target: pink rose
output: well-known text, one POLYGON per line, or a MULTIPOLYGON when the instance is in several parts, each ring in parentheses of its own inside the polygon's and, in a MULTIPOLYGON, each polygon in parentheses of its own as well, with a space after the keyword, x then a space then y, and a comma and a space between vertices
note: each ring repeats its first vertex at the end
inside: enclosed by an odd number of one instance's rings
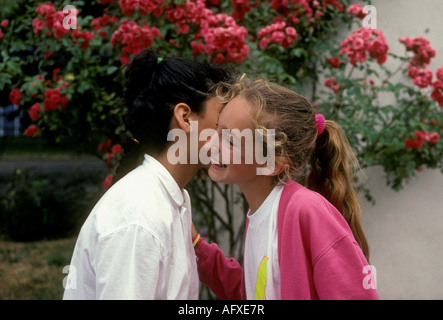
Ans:
POLYGON ((435 73, 438 80, 439 80, 443 81, 443 67, 439 67, 436 71, 436 73, 435 73))
POLYGON ((366 15, 367 14, 363 12, 363 7, 359 4, 352 4, 348 9, 347 11, 354 16, 360 19, 363 19, 366 15))
POLYGON ((425 135, 425 140, 430 144, 434 144, 438 142, 439 140, 439 134, 437 132, 433 132, 431 133, 427 133, 426 137, 425 135))

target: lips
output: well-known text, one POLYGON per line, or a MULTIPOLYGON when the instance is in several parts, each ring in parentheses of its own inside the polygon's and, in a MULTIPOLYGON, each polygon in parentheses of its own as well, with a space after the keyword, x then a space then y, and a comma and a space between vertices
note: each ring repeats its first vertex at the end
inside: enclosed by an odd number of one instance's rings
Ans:
POLYGON ((225 165, 213 163, 211 163, 211 167, 217 170, 222 170, 228 167, 225 165))
POLYGON ((217 170, 221 170, 227 168, 227 166, 222 164, 221 164, 219 160, 214 158, 211 158, 211 167, 212 167, 217 170))

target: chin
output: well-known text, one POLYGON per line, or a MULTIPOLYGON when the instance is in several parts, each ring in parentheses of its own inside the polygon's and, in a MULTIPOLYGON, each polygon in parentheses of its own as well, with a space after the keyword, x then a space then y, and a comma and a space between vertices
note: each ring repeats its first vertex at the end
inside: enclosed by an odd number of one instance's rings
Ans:
POLYGON ((215 173, 214 172, 210 165, 209 167, 208 174, 211 180, 213 180, 215 182, 223 182, 221 178, 222 177, 220 177, 215 173))

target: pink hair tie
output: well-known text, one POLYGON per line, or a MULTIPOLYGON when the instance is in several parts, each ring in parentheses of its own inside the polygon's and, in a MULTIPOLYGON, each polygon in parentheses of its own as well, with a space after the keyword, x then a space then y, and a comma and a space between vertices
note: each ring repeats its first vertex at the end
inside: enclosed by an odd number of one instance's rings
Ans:
POLYGON ((325 126, 325 117, 321 114, 316 114, 315 116, 315 120, 317 128, 317 136, 321 135, 323 133, 325 126))

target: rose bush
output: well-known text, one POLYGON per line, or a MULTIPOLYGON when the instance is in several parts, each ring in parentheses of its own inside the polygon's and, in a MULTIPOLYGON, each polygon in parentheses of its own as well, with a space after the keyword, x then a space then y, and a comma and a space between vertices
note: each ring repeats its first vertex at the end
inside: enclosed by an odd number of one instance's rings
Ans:
MULTIPOLYGON (((405 182, 424 167, 443 169, 443 144, 440 138, 443 128, 443 68, 429 70, 429 63, 437 54, 427 39, 420 37, 412 39, 406 35, 398 40, 405 45, 404 53, 392 52, 382 30, 361 27, 366 14, 361 5, 345 0, 191 0, 183 1, 161 0, 124 0, 60 1, 32 1, 24 7, 19 1, 7 3, 0 14, 0 42, 1 46, 0 89, 3 105, 11 102, 18 105, 28 120, 23 129, 28 136, 42 135, 59 143, 70 140, 82 151, 94 154, 104 161, 109 170, 104 183, 105 188, 112 183, 112 176, 122 153, 120 145, 123 138, 121 122, 122 72, 123 66, 144 48, 149 48, 164 57, 179 55, 222 64, 232 64, 240 71, 283 83, 304 94, 313 101, 327 118, 334 119, 344 127, 363 167, 382 165, 387 175, 387 183, 398 190, 405 182), (64 22, 76 23, 76 29, 64 28, 64 22), (339 29, 347 34, 344 39, 337 39, 339 29), (396 67, 392 70, 385 67, 388 60, 396 67), (62 10, 68 4, 74 6, 75 10, 62 10)), ((233 228, 233 202, 239 199, 230 188, 207 181, 205 173, 200 173, 189 186, 196 211, 205 213, 206 229, 211 240, 217 240, 216 223, 228 231, 231 255, 241 237, 233 228), (226 218, 222 217, 212 207, 218 192, 226 201, 226 218)))
POLYGON ((100 0, 95 2, 73 1, 35 1, 26 6, 21 6, 19 2, 7 4, 1 14, 1 34, 0 91, 7 94, 10 99, 1 104, 15 103, 26 117, 24 132, 30 136, 41 135, 58 143, 69 141, 77 145, 79 150, 93 154, 103 159, 110 168, 110 175, 118 164, 118 157, 105 158, 98 148, 100 143, 109 139, 118 144, 122 139, 121 116, 123 112, 120 99, 122 95, 122 68, 135 55, 145 48, 150 48, 162 56, 181 55, 222 64, 235 64, 241 70, 264 76, 271 75, 279 81, 295 86, 307 78, 317 80, 317 58, 330 35, 337 30, 331 27, 335 18, 349 25, 351 16, 344 10, 349 2, 336 0, 283 2, 277 1, 232 1, 220 0, 206 1, 201 0, 183 1, 153 0, 100 0))
POLYGON ((424 167, 443 169, 442 157, 443 153, 442 145, 439 141, 443 126, 441 95, 443 67, 436 68, 434 81, 434 72, 426 68, 436 53, 428 40, 421 37, 415 38, 403 37, 398 40, 405 45, 405 51, 402 55, 391 52, 382 31, 361 27, 340 43, 339 57, 335 57, 337 49, 330 52, 333 56, 326 60, 329 65, 325 72, 326 79, 323 85, 331 90, 322 92, 317 98, 321 110, 331 118, 336 120, 343 125, 363 167, 382 165, 386 174, 387 182, 394 190, 399 190, 407 180, 424 167), (398 66, 396 70, 390 70, 383 66, 389 56, 398 66), (398 73, 405 74, 404 81, 399 81, 394 77, 398 73), (385 106, 380 103, 383 96, 383 101, 390 101, 385 106))

